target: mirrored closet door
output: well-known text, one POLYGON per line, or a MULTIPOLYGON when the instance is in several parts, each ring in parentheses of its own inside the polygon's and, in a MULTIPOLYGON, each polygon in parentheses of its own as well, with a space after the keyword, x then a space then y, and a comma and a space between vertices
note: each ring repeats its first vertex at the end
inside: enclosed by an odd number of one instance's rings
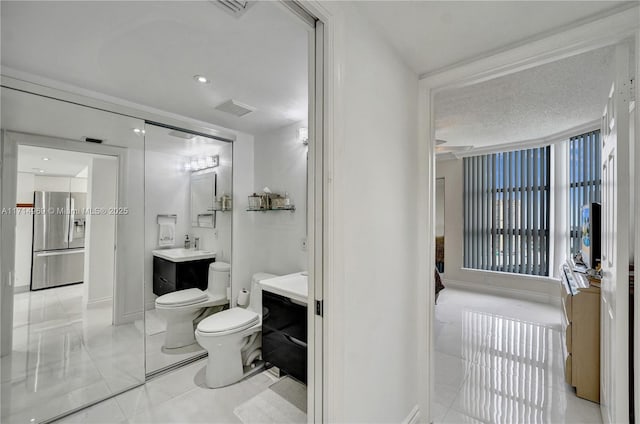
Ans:
POLYGON ((228 308, 231 291, 230 275, 231 271, 232 175, 232 143, 183 130, 147 124, 145 128, 145 222, 146 230, 144 247, 146 327, 146 374, 153 375, 205 356, 207 352, 196 342, 194 331, 196 324, 211 314, 228 308))
POLYGON ((131 131, 140 121, 15 90, 2 88, 2 256, 3 278, 12 277, 2 285, 2 377, 1 386, 2 422, 45 422, 144 383, 143 247, 144 227, 143 140, 131 131), (88 143, 82 136, 90 132, 103 143, 88 143), (48 116, 57 116, 57 122, 47 120, 48 116))

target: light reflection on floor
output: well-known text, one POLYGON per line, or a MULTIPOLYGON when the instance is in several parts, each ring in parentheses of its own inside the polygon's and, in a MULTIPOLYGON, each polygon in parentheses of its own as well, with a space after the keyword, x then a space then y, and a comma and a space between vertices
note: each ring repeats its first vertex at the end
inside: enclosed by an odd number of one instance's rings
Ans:
POLYGON ((448 288, 441 293, 436 310, 435 338, 436 390, 434 406, 435 422, 450 423, 601 423, 599 405, 576 397, 571 387, 564 383, 563 357, 560 333, 560 307, 513 299, 456 290, 448 288))
POLYGON ((144 347, 142 334, 133 323, 116 326, 112 325, 112 304, 107 302, 99 306, 87 309, 83 304, 83 285, 73 285, 39 291, 20 293, 14 296, 14 328, 12 353, 2 357, 2 378, 1 382, 2 402, 2 422, 13 423, 39 422, 103 398, 144 381, 144 347))

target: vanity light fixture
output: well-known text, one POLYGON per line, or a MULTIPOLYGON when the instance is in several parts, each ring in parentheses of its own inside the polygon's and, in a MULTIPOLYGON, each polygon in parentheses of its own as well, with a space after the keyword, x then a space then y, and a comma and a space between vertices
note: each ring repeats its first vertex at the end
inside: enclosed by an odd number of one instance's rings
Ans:
POLYGON ((202 84, 206 84, 210 82, 210 81, 207 77, 200 75, 194 75, 193 79, 202 84))
POLYGON ((308 128, 304 127, 302 127, 298 129, 298 139, 302 144, 307 145, 308 145, 308 128))
POLYGON ((184 163, 183 167, 186 172, 194 172, 214 168, 219 166, 219 155, 208 155, 210 156, 196 157, 192 158, 184 163))
POLYGON ((138 128, 134 128, 133 131, 135 134, 139 135, 143 135, 145 134, 145 130, 143 129, 138 128))

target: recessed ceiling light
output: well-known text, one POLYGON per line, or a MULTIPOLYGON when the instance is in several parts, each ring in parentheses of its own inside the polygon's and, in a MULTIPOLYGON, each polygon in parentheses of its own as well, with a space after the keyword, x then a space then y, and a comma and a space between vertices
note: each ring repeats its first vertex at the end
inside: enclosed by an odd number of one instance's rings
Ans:
POLYGON ((47 157, 43 157, 42 160, 44 161, 48 161, 51 160, 47 157))
POLYGON ((200 83, 205 84, 209 83, 210 81, 207 77, 200 75, 194 75, 194 77, 193 77, 196 81, 200 83))

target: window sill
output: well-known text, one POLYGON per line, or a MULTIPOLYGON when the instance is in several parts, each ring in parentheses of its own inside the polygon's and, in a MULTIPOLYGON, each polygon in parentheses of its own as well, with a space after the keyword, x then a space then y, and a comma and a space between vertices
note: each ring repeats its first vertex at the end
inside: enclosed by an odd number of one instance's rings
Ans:
POLYGON ((551 276, 541 276, 500 271, 484 270, 469 268, 462 267, 459 271, 466 272, 475 273, 479 275, 482 274, 489 276, 493 275, 503 277, 514 277, 531 280, 533 283, 534 281, 541 282, 559 284, 560 280, 555 278, 551 276))

